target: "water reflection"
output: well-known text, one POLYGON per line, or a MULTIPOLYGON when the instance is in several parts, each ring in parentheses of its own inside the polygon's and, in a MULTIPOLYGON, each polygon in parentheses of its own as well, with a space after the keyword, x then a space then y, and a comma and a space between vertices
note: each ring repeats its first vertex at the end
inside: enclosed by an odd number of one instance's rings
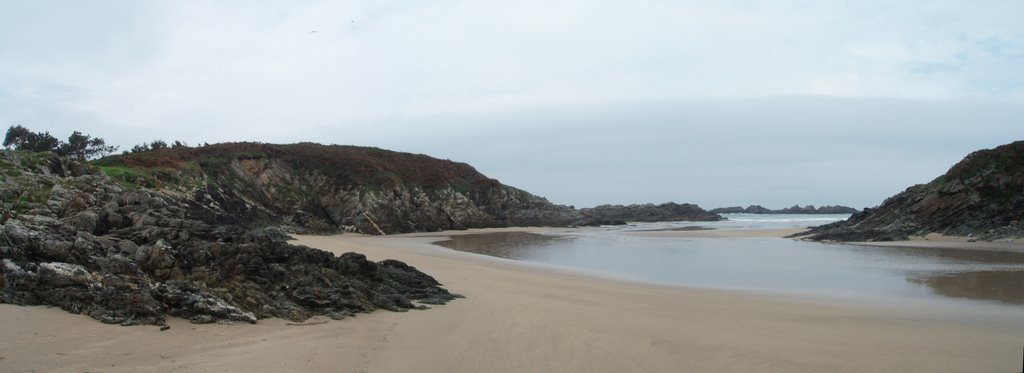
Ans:
POLYGON ((940 248, 880 247, 812 243, 785 239, 763 238, 640 237, 623 235, 614 230, 581 230, 559 236, 525 233, 500 233, 456 236, 439 244, 456 250, 603 272, 639 280, 707 287, 736 288, 805 294, 873 298, 952 298, 996 301, 1013 304, 1024 304, 1024 253, 940 248))
POLYGON ((1024 253, 1016 252, 998 251, 971 249, 936 248, 900 247, 856 246, 857 250, 861 250, 869 255, 877 255, 903 257, 916 257, 936 261, 959 264, 1002 264, 1015 266, 1024 264, 1024 253))
POLYGON ((567 237, 553 236, 521 232, 500 232, 495 233, 454 236, 450 240, 435 242, 439 245, 460 251, 470 252, 503 258, 523 260, 531 256, 531 252, 541 250, 562 240, 568 239, 567 237))
POLYGON ((992 300, 1014 304, 1024 304, 1024 271, 973 271, 955 273, 939 274, 924 278, 907 278, 912 282, 926 285, 936 293, 947 297, 983 300, 992 300))

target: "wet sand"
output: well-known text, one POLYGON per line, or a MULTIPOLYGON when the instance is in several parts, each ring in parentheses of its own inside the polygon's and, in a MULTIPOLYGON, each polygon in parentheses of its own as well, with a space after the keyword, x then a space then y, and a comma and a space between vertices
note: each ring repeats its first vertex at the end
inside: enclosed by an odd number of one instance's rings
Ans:
POLYGON ((774 229, 717 229, 683 230, 634 231, 624 232, 623 234, 636 236, 665 238, 670 237, 691 237, 714 238, 744 238, 767 237, 784 237, 808 230, 805 228, 776 228, 774 229))
MULTIPOLYGON (((281 320, 263 320, 257 325, 192 325, 182 320, 171 320, 171 329, 162 333, 156 327, 123 327, 104 325, 91 319, 54 309, 0 305, 0 371, 239 371, 422 372, 649 371, 906 372, 1018 371, 1024 339, 1024 316, 998 308, 965 314, 963 310, 880 304, 847 304, 830 301, 738 292, 660 286, 608 279, 514 261, 455 251, 430 244, 445 234, 428 235, 299 237, 299 243, 335 252, 360 251, 372 259, 398 258, 434 276, 450 290, 468 297, 430 310, 395 313, 383 311, 346 320, 298 327, 281 320)), ((454 233, 461 234, 517 230, 477 230, 454 233)))
POLYGON ((958 236, 948 236, 936 234, 930 234, 926 236, 919 236, 911 237, 910 240, 889 242, 857 242, 852 244, 867 246, 892 247, 929 248, 965 250, 1002 251, 1024 253, 1024 241, 1013 239, 1002 239, 990 241, 977 241, 971 242, 971 238, 958 236))

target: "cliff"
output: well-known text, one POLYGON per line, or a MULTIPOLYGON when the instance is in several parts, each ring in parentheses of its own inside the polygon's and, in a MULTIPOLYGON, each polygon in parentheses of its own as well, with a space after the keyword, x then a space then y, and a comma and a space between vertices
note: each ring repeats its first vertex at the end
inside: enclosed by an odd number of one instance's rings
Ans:
POLYGON ((123 183, 164 190, 208 207, 236 223, 283 226, 290 231, 328 233, 345 231, 375 234, 507 226, 568 226, 579 221, 579 213, 570 207, 555 205, 545 199, 500 183, 481 174, 468 164, 436 159, 428 156, 353 146, 329 146, 307 143, 284 145, 249 143, 231 143, 192 148, 167 148, 106 158, 96 162, 107 174, 123 183))
POLYGON ((855 214, 847 220, 818 227, 804 233, 814 240, 865 241, 879 241, 904 239, 911 235, 922 235, 933 233, 962 236, 973 236, 983 239, 1006 237, 1019 237, 1024 235, 1024 168, 1024 140, 1001 146, 974 152, 952 167, 944 174, 926 184, 911 186, 904 191, 887 199, 879 206, 855 214))

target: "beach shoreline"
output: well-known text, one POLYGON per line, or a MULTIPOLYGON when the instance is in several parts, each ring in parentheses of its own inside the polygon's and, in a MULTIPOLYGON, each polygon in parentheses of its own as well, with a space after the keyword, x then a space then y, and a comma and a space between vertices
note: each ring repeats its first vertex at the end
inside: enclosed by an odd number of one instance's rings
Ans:
POLYGON ((885 247, 902 247, 930 249, 928 248, 943 249, 968 250, 998 251, 1024 253, 1024 241, 1012 239, 1003 239, 988 241, 974 241, 971 237, 955 236, 949 236, 937 234, 930 234, 925 236, 912 236, 909 240, 897 241, 861 242, 851 242, 847 244, 866 246, 885 247))
MULTIPOLYGON (((504 228, 385 236, 297 236, 294 242, 339 254, 350 251, 364 253, 370 260, 399 259, 435 277, 449 290, 467 297, 429 310, 400 313, 380 311, 340 321, 313 319, 303 326, 277 319, 262 320, 256 325, 194 325, 180 319, 169 319, 170 330, 162 332, 156 327, 117 327, 53 308, 0 305, 0 332, 9 337, 0 343, 0 371, 58 370, 91 371, 315 371, 380 372, 403 371, 440 372, 607 371, 788 371, 1014 371, 1020 364, 1020 345, 1024 338, 1024 318, 995 309, 991 315, 965 318, 955 309, 936 309, 908 304, 864 304, 736 291, 666 286, 618 280, 452 250, 429 243, 453 235, 511 232, 563 233, 572 231, 559 228, 504 228)), ((668 231, 674 235, 718 234, 711 237, 783 237, 790 230, 720 230, 668 231)))

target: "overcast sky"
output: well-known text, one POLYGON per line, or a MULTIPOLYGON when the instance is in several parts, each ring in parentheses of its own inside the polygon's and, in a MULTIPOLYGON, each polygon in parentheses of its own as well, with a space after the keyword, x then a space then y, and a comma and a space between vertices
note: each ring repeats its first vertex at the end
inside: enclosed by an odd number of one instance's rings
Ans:
POLYGON ((0 126, 19 124, 63 138, 77 129, 126 148, 157 138, 189 142, 258 141, 280 143, 305 141, 373 146, 467 162, 489 176, 560 203, 585 207, 602 203, 691 202, 707 207, 758 204, 776 208, 797 204, 873 206, 910 185, 930 181, 971 151, 1024 138, 1024 1, 451 1, 0 1, 0 126))

